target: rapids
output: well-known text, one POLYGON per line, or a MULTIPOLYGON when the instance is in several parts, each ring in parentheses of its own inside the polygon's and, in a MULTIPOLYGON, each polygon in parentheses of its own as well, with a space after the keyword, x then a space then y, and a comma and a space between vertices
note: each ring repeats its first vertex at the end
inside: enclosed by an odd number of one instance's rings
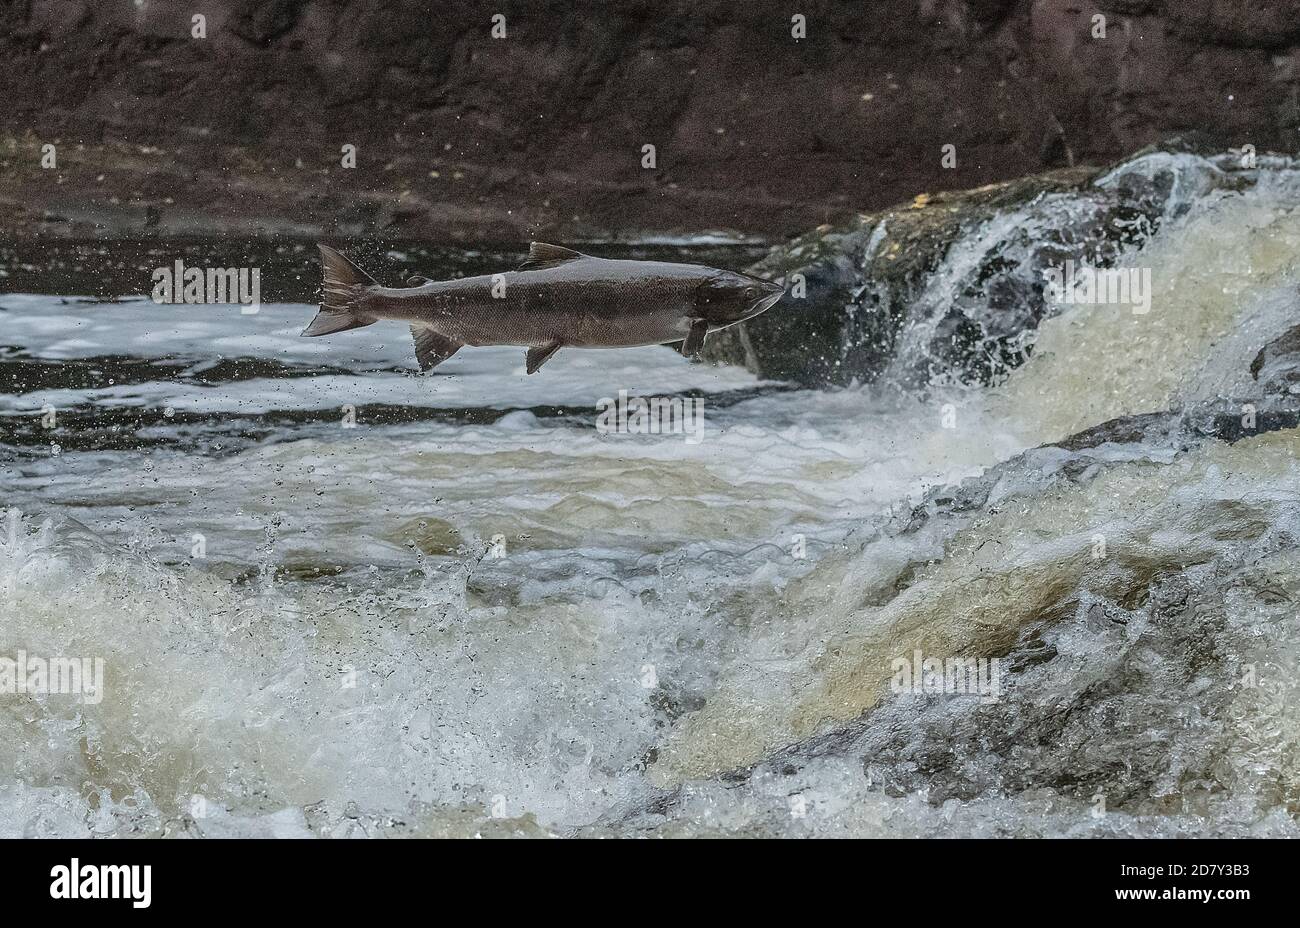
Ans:
MULTIPOLYGON (((1249 394, 1257 352, 1300 320, 1300 172, 1274 158, 1250 189, 1206 191, 1191 182, 1157 230, 1122 252, 1119 266, 1151 269, 1152 312, 1111 305, 1065 306, 1033 332, 1027 361, 991 388, 937 382, 919 391, 882 381, 819 392, 759 380, 742 369, 691 364, 665 348, 564 352, 527 378, 521 349, 465 350, 427 377, 416 376, 406 329, 386 323, 320 340, 297 337, 315 307, 273 302, 259 311, 11 293, 0 298, 0 623, 0 653, 104 658, 103 700, 53 693, 0 694, 0 836, 259 835, 1296 835, 1300 803, 1300 468, 1300 430, 1192 443, 1162 431, 1082 449, 1054 444, 1104 421, 1249 394), (604 434, 595 428, 597 402, 620 392, 704 397, 705 436, 604 434), (894 693, 895 660, 915 654, 999 658, 999 698, 894 693)), ((1018 228, 1009 221, 956 245, 925 296, 937 313, 971 255, 1018 228)), ((927 309, 912 320, 898 350, 918 351, 935 325, 927 309)), ((1188 156, 1154 166, 1182 178, 1211 168, 1188 156)))

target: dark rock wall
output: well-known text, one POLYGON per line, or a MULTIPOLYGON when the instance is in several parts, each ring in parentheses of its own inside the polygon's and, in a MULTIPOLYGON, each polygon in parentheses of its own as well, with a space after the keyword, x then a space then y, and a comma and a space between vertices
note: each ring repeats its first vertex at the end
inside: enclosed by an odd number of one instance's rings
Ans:
POLYGON ((0 227, 13 232, 213 231, 219 229, 378 231, 459 238, 589 237, 727 229, 775 239, 928 191, 968 187, 1075 163, 1104 163, 1175 132, 1198 128, 1225 144, 1292 150, 1300 127, 1300 0, 1237 3, 1220 0, 871 0, 867 2, 628 0, 615 3, 489 0, 8 0, 0 6, 0 50, 6 62, 0 124, 0 227), (41 142, 63 145, 59 172, 37 169, 41 142), (339 147, 347 142, 359 147, 357 170, 339 168, 339 147), (207 16, 207 39, 191 39, 191 15, 207 16), (807 16, 807 39, 791 38, 791 15, 807 16), (491 16, 506 15, 507 38, 491 39, 491 16), (657 168, 641 168, 643 144, 657 145, 657 168), (941 167, 941 146, 956 145, 957 167, 941 167), (1108 21, 1104 40, 1090 35, 1097 13, 1108 21))

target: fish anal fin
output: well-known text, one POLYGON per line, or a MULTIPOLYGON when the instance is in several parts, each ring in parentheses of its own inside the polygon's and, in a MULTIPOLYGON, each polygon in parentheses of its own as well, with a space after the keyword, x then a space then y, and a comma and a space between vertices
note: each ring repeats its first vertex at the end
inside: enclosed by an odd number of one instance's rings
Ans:
POLYGON ((561 342, 557 340, 546 345, 529 348, 526 357, 526 372, 530 375, 534 373, 561 348, 561 342))
POLYGON ((708 320, 700 319, 692 323, 689 334, 681 346, 680 351, 683 356, 692 357, 703 347, 709 328, 708 320))
POLYGON ((411 332, 414 340, 417 361, 422 371, 428 371, 452 356, 462 347, 462 343, 446 337, 429 327, 412 325, 411 332))
POLYGON ((555 266, 569 261, 590 257, 571 249, 540 242, 531 242, 528 257, 520 266, 518 270, 533 270, 555 266))

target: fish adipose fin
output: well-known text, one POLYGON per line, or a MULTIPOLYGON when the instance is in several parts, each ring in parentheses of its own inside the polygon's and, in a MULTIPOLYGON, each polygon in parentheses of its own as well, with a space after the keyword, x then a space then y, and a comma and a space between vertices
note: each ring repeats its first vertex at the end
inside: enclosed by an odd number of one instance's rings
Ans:
POLYGON ((552 267, 573 260, 590 257, 576 251, 559 246, 538 242, 530 243, 529 257, 520 265, 519 270, 534 270, 552 267))
POLYGON ((376 320, 357 313, 357 303, 368 287, 376 285, 376 281, 339 252, 327 246, 318 244, 322 259, 323 275, 322 301, 317 315, 303 332, 302 336, 319 336, 373 324, 376 320))
POLYGON ((680 353, 686 357, 693 357, 703 346, 708 332, 709 324, 707 320, 701 319, 693 322, 688 336, 681 344, 680 353))
POLYGON ((412 325, 411 332, 414 340, 417 361, 422 371, 427 371, 454 355, 464 344, 450 339, 427 327, 412 325))
POLYGON ((535 372, 561 348, 560 341, 555 341, 547 345, 529 348, 526 357, 526 372, 531 375, 535 372))

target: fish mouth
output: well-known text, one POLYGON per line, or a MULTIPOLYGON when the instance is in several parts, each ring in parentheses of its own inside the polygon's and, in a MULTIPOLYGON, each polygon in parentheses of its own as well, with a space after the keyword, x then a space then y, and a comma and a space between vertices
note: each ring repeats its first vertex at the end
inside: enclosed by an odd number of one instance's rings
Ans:
POLYGON ((779 285, 769 283, 768 286, 777 288, 774 291, 763 297, 754 304, 747 316, 748 319, 764 312, 780 300, 785 294, 784 288, 779 285))

